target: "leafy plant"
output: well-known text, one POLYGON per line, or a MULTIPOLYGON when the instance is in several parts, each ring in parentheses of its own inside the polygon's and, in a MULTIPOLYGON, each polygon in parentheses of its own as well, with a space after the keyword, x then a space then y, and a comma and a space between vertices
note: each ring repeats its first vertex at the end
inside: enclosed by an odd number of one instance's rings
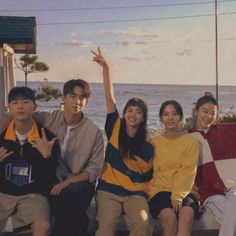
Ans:
POLYGON ((222 117, 220 117, 220 122, 223 123, 236 123, 236 113, 235 113, 231 111, 231 112, 228 113, 222 117))
POLYGON ((40 83, 39 87, 35 90, 36 99, 42 101, 46 102, 49 101, 59 98, 62 94, 59 88, 56 88, 49 84, 49 83, 46 78, 44 81, 40 83))
POLYGON ((38 56, 34 55, 25 54, 25 55, 20 57, 19 61, 20 61, 18 65, 15 61, 17 68, 24 72, 25 78, 25 86, 27 86, 28 76, 28 74, 33 73, 40 72, 44 72, 49 70, 49 69, 48 65, 43 62, 38 61, 38 56))

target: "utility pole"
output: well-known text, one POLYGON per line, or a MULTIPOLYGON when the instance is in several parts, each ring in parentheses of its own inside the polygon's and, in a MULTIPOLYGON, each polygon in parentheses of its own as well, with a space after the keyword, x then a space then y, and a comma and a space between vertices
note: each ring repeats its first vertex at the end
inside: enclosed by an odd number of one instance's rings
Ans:
POLYGON ((216 92, 215 90, 216 95, 216 99, 218 103, 219 101, 218 102, 219 98, 219 93, 218 76, 218 8, 217 1, 219 0, 215 0, 215 74, 216 78, 215 82, 216 82, 215 86, 216 92))

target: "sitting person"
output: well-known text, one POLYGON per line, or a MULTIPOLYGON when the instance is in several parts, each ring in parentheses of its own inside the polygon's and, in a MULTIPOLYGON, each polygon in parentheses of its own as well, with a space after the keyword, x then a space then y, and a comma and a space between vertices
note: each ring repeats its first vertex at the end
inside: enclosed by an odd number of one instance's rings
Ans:
POLYGON ((236 163, 236 147, 235 143, 236 137, 236 123, 230 123, 216 124, 218 109, 218 104, 216 100, 213 96, 206 95, 200 98, 199 98, 196 104, 196 122, 195 127, 189 130, 192 136, 193 136, 199 140, 201 144, 201 152, 196 180, 196 184, 199 189, 200 199, 204 211, 213 216, 218 223, 219 221, 220 227, 219 236, 234 236, 236 229, 236 175, 235 171, 236 163))
POLYGON ((193 190, 193 186, 197 169, 197 165, 199 154, 199 142, 194 138, 189 135, 183 135, 180 130, 180 126, 183 118, 183 112, 179 103, 173 100, 162 103, 159 114, 160 120, 164 125, 165 129, 163 134, 152 138, 151 141, 155 149, 154 162, 153 160, 154 170, 153 179, 149 187, 150 201, 150 210, 154 218, 159 218, 161 223, 164 236, 187 236, 191 235, 192 226, 194 215, 198 214, 199 207, 198 200, 198 196, 197 192, 193 190))
MULTIPOLYGON (((52 235, 57 236, 68 236, 87 235, 89 220, 87 212, 95 192, 95 183, 102 170, 104 157, 104 142, 102 133, 98 126, 87 117, 83 112, 87 104, 91 91, 89 84, 85 80, 77 79, 73 79, 66 82, 63 87, 63 91, 62 100, 64 104, 64 110, 56 109, 50 112, 46 111, 34 112, 33 117, 51 131, 57 135, 61 145, 61 155, 58 161, 58 165, 56 173, 58 182, 52 189, 50 201, 52 209, 52 213, 55 217, 55 221, 52 235)), ((0 118, 0 131, 12 118, 7 114, 3 114, 0 118)))
POLYGON ((6 130, 0 135, 0 232, 10 232, 22 226, 31 225, 33 236, 45 236, 49 234, 50 220, 50 211, 47 199, 44 195, 48 195, 47 187, 55 182, 57 157, 59 154, 59 146, 55 144, 56 137, 46 129, 43 128, 33 120, 32 115, 36 108, 34 91, 26 87, 15 87, 8 94, 9 111, 13 118, 12 122, 8 126, 6 130))
POLYGON ((103 69, 103 79, 105 96, 107 107, 107 115, 105 127, 105 131, 107 136, 108 142, 106 150, 105 165, 98 183, 96 196, 98 228, 96 232, 96 236, 115 236, 117 227, 123 212, 129 230, 130 236, 152 236, 152 228, 149 221, 149 210, 146 192, 147 184, 152 177, 152 164, 153 148, 151 144, 147 142, 146 138, 147 132, 146 126, 147 122, 147 107, 143 100, 138 98, 132 98, 127 102, 123 111, 123 117, 121 118, 118 113, 114 96, 113 95, 113 89, 109 72, 109 67, 99 48, 97 52, 91 51, 94 55, 93 60, 97 62, 103 69))

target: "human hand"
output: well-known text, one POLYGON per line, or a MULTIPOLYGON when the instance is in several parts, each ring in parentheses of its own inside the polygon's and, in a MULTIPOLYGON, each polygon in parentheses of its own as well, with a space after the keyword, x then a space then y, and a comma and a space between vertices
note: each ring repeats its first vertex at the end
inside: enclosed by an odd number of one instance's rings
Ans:
POLYGON ((13 151, 8 152, 8 150, 4 147, 0 147, 0 162, 1 162, 7 157, 13 153, 13 151))
POLYGON ((173 209, 175 213, 179 213, 181 211, 182 207, 182 202, 181 202, 177 200, 173 200, 171 201, 173 208, 173 209))
POLYGON ((98 51, 96 52, 92 50, 91 51, 92 54, 94 55, 93 60, 94 61, 95 61, 101 66, 104 68, 108 67, 108 65, 104 57, 101 52, 100 48, 98 46, 98 51))
POLYGON ((54 144, 57 139, 57 137, 54 138, 50 141, 47 139, 44 128, 40 129, 42 130, 42 138, 40 138, 35 141, 30 142, 33 148, 36 148, 42 155, 45 159, 50 157, 51 155, 52 148, 54 144))
POLYGON ((50 195, 57 196, 59 195, 62 190, 63 189, 69 185, 70 184, 68 180, 68 179, 66 180, 61 182, 57 184, 51 189, 50 194, 50 195))

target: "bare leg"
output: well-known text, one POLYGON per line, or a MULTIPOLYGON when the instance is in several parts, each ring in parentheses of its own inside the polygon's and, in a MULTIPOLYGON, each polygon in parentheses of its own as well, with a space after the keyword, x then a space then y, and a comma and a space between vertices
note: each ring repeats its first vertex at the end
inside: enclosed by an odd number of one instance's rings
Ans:
POLYGON ((31 225, 33 236, 48 236, 49 234, 49 230, 50 226, 48 222, 46 220, 42 219, 39 219, 37 220, 31 225))
POLYGON ((194 217, 194 212, 193 208, 192 208, 188 206, 184 206, 181 210, 179 214, 178 225, 178 227, 177 236, 189 236, 191 235, 192 225, 194 217))
POLYGON ((163 232, 163 236, 176 236, 177 228, 177 219, 176 215, 173 210, 174 209, 168 208, 166 208, 162 210, 159 215, 159 218, 161 222, 163 232))

